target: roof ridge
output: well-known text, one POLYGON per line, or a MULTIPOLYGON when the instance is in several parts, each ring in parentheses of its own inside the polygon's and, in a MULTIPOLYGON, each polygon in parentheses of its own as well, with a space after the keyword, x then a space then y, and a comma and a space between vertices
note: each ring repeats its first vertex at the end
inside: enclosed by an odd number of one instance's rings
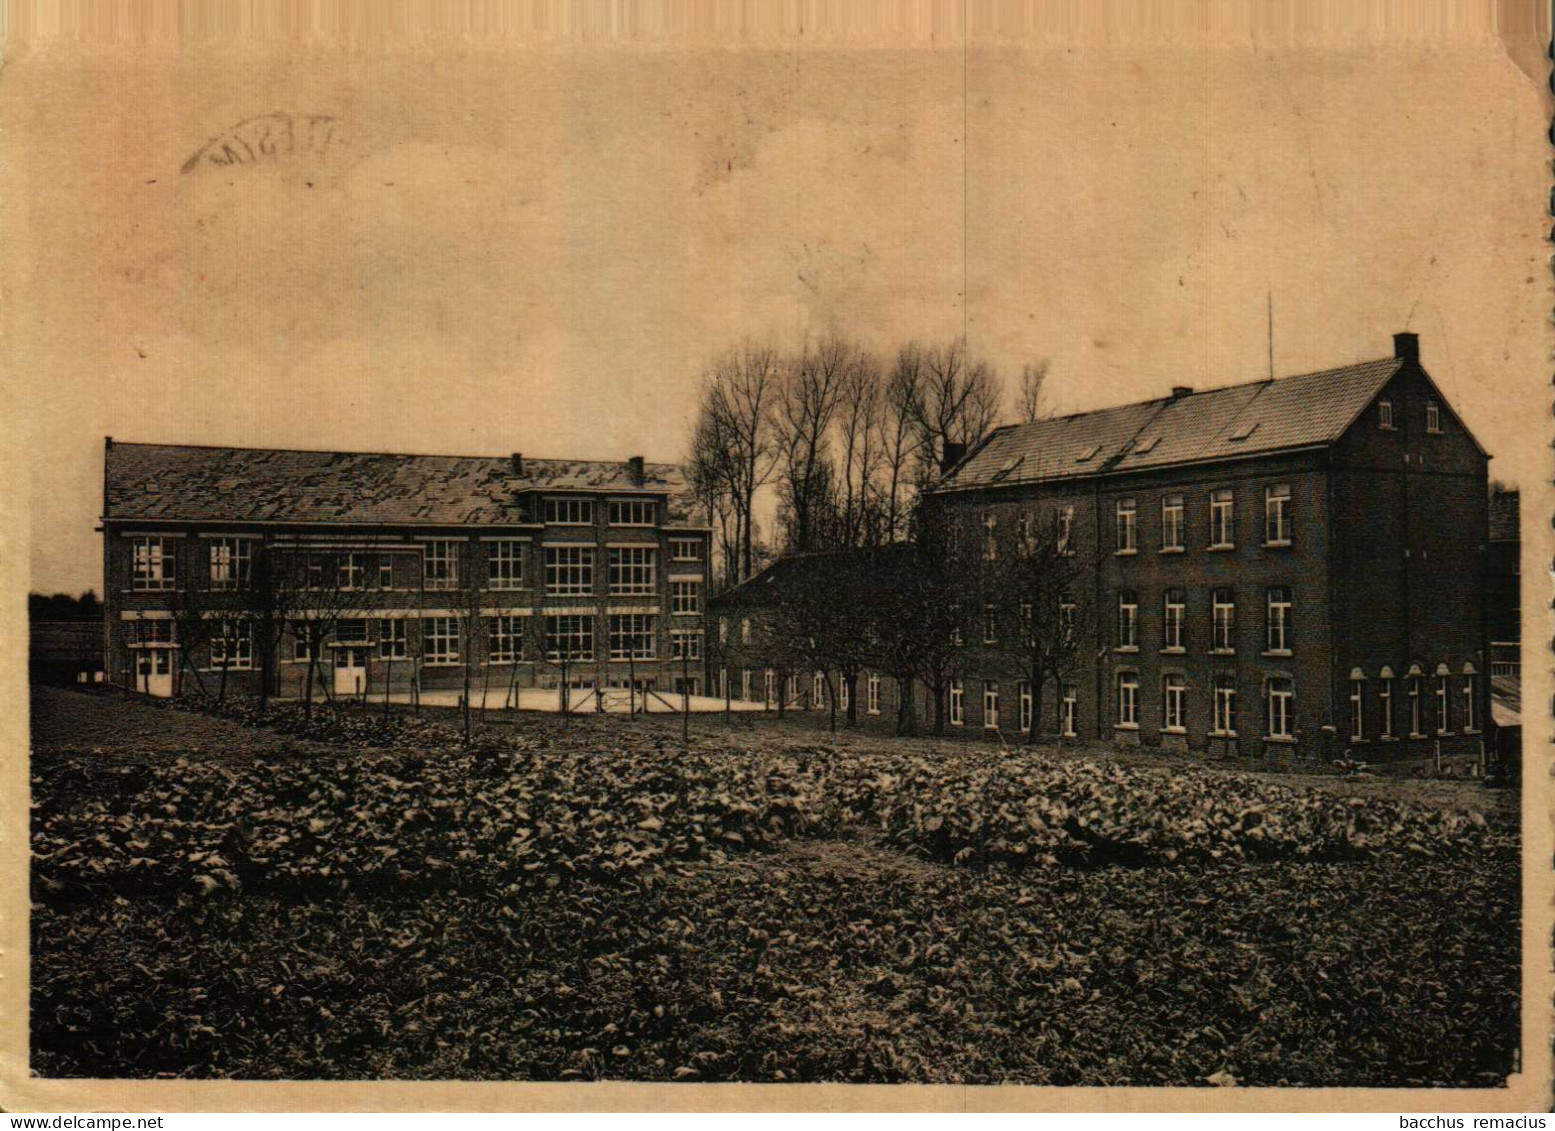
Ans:
MULTIPOLYGON (((511 459, 511 454, 472 454, 429 452, 394 452, 377 450, 288 447, 134 441, 112 439, 111 447, 146 447, 212 451, 363 456, 412 459, 460 459, 505 461, 511 459)), ((524 452, 523 459, 537 463, 584 464, 626 464, 626 459, 615 460, 532 456, 524 452)), ((681 467, 677 461, 645 461, 646 466, 681 467)))

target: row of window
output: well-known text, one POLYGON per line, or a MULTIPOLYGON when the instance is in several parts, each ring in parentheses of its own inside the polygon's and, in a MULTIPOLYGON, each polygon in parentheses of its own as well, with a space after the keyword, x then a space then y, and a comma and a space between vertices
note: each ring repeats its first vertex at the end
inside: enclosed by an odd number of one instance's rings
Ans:
MULTIPOLYGON (((595 525, 594 499, 563 497, 545 499, 543 505, 543 520, 548 525, 595 525)), ((612 526, 656 526, 656 501, 648 499, 613 500, 607 502, 607 523, 612 526)))
MULTIPOLYGON (((1451 705, 1454 698, 1451 673, 1439 672, 1432 679, 1427 707, 1427 681, 1425 675, 1413 674, 1404 677, 1403 686, 1406 722, 1409 728, 1408 737, 1417 738, 1426 736, 1425 726, 1430 725, 1438 736, 1452 733, 1451 705), (1429 725, 1426 718, 1427 710, 1430 714, 1429 725)), ((1376 710, 1379 738, 1386 739, 1404 737, 1396 731, 1394 680, 1387 676, 1371 682, 1361 675, 1353 675, 1349 687, 1350 723, 1349 735, 1352 742, 1367 742, 1370 712, 1376 710), (1374 705, 1372 690, 1375 685, 1374 705)), ((1470 665, 1459 678, 1461 703, 1459 718, 1464 732, 1473 733, 1480 729, 1479 677, 1470 665)))
MULTIPOLYGON (((1426 431, 1431 434, 1438 434, 1442 433, 1440 407, 1436 399, 1428 399, 1425 403, 1425 419, 1426 431)), ((1394 405, 1390 398, 1382 398, 1377 402, 1379 428, 1391 431, 1396 429, 1394 405)))
MULTIPOLYGON (((293 559, 299 572, 298 583, 304 590, 322 590, 328 586, 347 591, 394 588, 393 554, 344 551, 336 553, 300 553, 293 559)), ((545 587, 551 595, 591 595, 594 591, 595 547, 549 546, 544 548, 545 587)), ((132 589, 140 591, 169 591, 176 588, 176 539, 160 536, 142 536, 133 538, 132 589)), ((209 538, 209 586, 215 590, 241 590, 252 583, 253 537, 209 538)), ((649 595, 655 591, 657 547, 612 547, 608 551, 610 593, 617 595, 649 595)), ((483 542, 487 565, 487 590, 515 590, 524 588, 524 539, 494 539, 483 542)), ((421 543, 421 588, 434 591, 458 590, 460 541, 431 540, 421 543)), ((699 539, 670 539, 671 562, 699 562, 699 539)))
MULTIPOLYGON (((297 622, 293 626, 293 661, 325 656, 328 643, 336 647, 371 646, 380 659, 409 659, 409 618, 375 618, 375 632, 371 632, 368 618, 349 618, 338 621, 329 641, 310 622, 297 622)), ((544 617, 543 656, 547 661, 586 662, 595 659, 595 619, 588 615, 563 614, 544 617)), ((609 660, 653 660, 657 658, 657 617, 652 614, 610 614, 607 619, 609 660)), ((214 626, 209 644, 210 667, 249 670, 254 662, 252 622, 234 620, 214 626)), ((429 665, 462 663, 462 635, 458 616, 419 617, 422 661, 429 665)), ((483 618, 487 638, 486 661, 505 664, 529 659, 523 616, 500 615, 483 618)), ((176 645, 173 621, 131 621, 131 645, 140 648, 168 648, 176 645)), ((702 655, 701 629, 670 629, 670 659, 700 660, 702 655)))
MULTIPOLYGON (((1291 587, 1282 585, 1266 587, 1264 606, 1264 640, 1266 653, 1280 655, 1291 653, 1294 642, 1292 627, 1294 604, 1291 587)), ((1235 651, 1237 606, 1235 591, 1228 587, 1215 587, 1210 592, 1210 649, 1218 654, 1235 651)), ((1187 651, 1187 592, 1179 588, 1169 588, 1163 592, 1161 650, 1168 652, 1187 651)), ((1137 591, 1126 589, 1118 592, 1114 646, 1121 650, 1137 650, 1139 646, 1139 599, 1137 591)))

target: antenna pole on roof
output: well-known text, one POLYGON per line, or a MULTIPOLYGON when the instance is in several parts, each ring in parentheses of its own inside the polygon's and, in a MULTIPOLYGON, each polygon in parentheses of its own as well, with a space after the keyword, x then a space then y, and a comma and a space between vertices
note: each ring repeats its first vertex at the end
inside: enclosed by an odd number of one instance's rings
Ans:
POLYGON ((1273 380, 1275 376, 1274 368, 1273 345, 1272 312, 1272 287, 1267 291, 1267 323, 1269 379, 1273 380))

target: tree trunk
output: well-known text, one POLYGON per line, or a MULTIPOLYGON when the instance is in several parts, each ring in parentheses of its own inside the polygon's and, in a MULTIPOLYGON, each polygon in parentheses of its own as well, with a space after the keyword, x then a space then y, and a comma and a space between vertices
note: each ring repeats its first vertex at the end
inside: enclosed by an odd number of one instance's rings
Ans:
POLYGON ((943 735, 945 727, 945 690, 943 686, 937 686, 933 688, 934 704, 934 724, 933 733, 937 736, 943 735))
POLYGON ((857 723, 858 698, 857 693, 857 680, 858 672, 850 672, 844 677, 848 691, 848 702, 846 712, 846 721, 849 728, 855 727, 857 723))
POLYGON ((836 697, 832 677, 828 671, 825 680, 829 710, 829 728, 831 732, 836 733, 836 697))
POLYGON ((219 706, 224 705, 228 679, 229 661, 224 652, 220 676, 217 702, 219 706))

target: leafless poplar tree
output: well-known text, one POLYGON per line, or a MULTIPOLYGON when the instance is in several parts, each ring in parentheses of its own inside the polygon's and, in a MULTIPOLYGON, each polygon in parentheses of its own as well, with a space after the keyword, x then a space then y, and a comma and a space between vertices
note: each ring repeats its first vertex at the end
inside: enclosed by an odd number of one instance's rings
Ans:
POLYGON ((1017 401, 1016 410, 1018 422, 1029 424, 1048 418, 1051 413, 1045 397, 1045 385, 1048 369, 1048 361, 1044 359, 1036 362, 1029 362, 1023 366, 1016 392, 1017 401))

